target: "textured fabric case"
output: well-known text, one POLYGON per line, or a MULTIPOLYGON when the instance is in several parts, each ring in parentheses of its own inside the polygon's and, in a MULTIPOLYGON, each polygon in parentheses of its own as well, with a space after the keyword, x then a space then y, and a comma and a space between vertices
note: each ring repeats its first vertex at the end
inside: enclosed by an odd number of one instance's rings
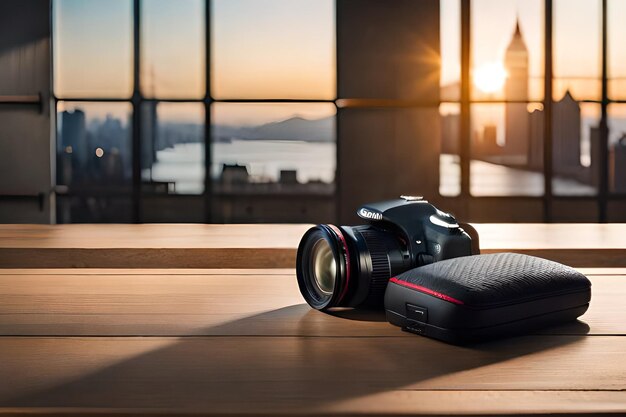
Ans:
POLYGON ((460 342, 470 339, 479 339, 524 331, 575 319, 587 310, 591 294, 589 280, 576 270, 561 264, 532 256, 510 253, 462 257, 443 261, 416 268, 391 279, 386 290, 385 303, 387 318, 390 322, 412 332, 453 342, 460 342))

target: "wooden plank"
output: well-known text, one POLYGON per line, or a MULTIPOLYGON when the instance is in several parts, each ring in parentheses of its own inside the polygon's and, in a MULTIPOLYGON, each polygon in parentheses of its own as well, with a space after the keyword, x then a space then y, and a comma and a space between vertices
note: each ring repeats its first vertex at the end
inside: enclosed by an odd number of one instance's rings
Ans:
MULTIPOLYGON (((195 224, 91 225, 0 225, 0 268, 70 268, 79 267, 102 268, 293 268, 297 246, 302 235, 310 225, 203 225, 195 224)), ((626 224, 474 224, 480 235, 481 248, 484 253, 501 252, 517 252, 540 256, 580 267, 626 267, 626 224)))
POLYGON ((514 248, 519 250, 532 249, 626 249, 626 242, 624 237, 626 232, 626 223, 621 224, 573 223, 558 224, 536 223, 506 223, 498 224, 472 223, 479 234, 481 249, 490 250, 500 249, 504 247, 514 248))
MULTIPOLYGON (((218 269, 186 268, 182 269, 178 268, 169 268, 165 269, 151 268, 74 268, 0 268, 0 275, 52 275, 75 276, 106 275, 166 275, 174 277, 180 275, 219 275, 223 276, 234 275, 285 275, 294 276, 294 268, 266 268, 262 269, 256 268, 232 269, 222 268, 218 269)), ((605 270, 621 271, 617 269, 605 268, 600 275, 606 275, 605 270)), ((619 273, 626 275, 626 268, 621 272, 614 272, 612 275, 619 273)))
POLYGON ((19 268, 169 268, 281 268, 293 267, 295 263, 296 250, 291 248, 203 248, 125 248, 120 248, 0 248, 0 267, 19 268))
MULTIPOLYGON (((86 277, 96 275, 96 276, 115 275, 166 275, 174 277, 180 275, 218 275, 222 276, 235 275, 267 275, 271 276, 284 275, 295 277, 295 268, 245 268, 237 269, 221 268, 217 269, 195 268, 0 268, 0 275, 10 275, 14 276, 25 275, 33 276, 37 275, 54 276, 52 275, 69 276, 82 276, 86 277)), ((587 276, 611 276, 617 278, 626 277, 626 268, 591 268, 577 267, 575 269, 587 276)))
POLYGON ((319 404, 311 404, 307 410, 297 409, 292 401, 272 404, 261 404, 255 411, 243 401, 229 405, 218 404, 210 407, 162 408, 124 408, 48 407, 0 408, 0 416, 29 416, 34 415, 59 416, 96 416, 101 417, 125 415, 148 417, 161 417, 165 415, 249 416, 290 415, 306 414, 308 416, 320 415, 333 416, 427 415, 475 415, 508 416, 512 414, 523 416, 594 416, 626 413, 626 391, 481 391, 393 390, 344 400, 319 404))
POLYGON ((78 225, 0 225, 0 267, 36 267, 59 268, 91 267, 100 268, 260 268, 289 267, 294 266, 295 250, 301 237, 311 225, 217 225, 183 224, 99 225, 82 224, 78 225))
MULTIPOLYGON (((169 275, 173 276, 182 275, 286 275, 294 276, 294 268, 267 268, 263 269, 255 268, 231 269, 223 268, 218 269, 186 268, 117 268, 113 269, 109 268, 0 268, 0 275, 169 275)), ((597 275, 622 276, 626 276, 626 268, 584 268, 578 267, 577 270, 586 275, 591 276, 597 275)))
MULTIPOLYGON (((415 337, 387 323, 382 312, 348 310, 336 312, 334 316, 312 310, 304 302, 299 292, 293 270, 289 275, 282 269, 274 276, 269 268, 261 275, 247 273, 218 275, 214 273, 193 275, 183 274, 172 276, 150 271, 140 275, 134 270, 135 274, 118 273, 114 269, 96 274, 46 275, 33 270, 33 274, 0 275, 0 335, 252 335, 285 336, 367 336, 415 337)), ((542 331, 551 334, 626 334, 626 313, 622 300, 626 299, 626 277, 614 276, 591 276, 593 297, 590 309, 581 319, 585 324, 574 322, 542 331)))
POLYGON ((510 224, 472 224, 478 232, 480 240, 481 253, 514 252, 541 257, 576 267, 626 267, 626 224, 510 224))
MULTIPOLYGON (((458 347, 419 337, 404 338, 350 337, 330 338, 270 337, 142 338, 0 338, 0 380, 11 382, 0 386, 0 407, 115 409, 120 408, 183 409, 189 412, 260 414, 276 412, 357 414, 370 405, 379 410, 389 403, 372 406, 379 399, 405 395, 399 406, 418 412, 454 411, 434 402, 423 410, 413 391, 582 391, 562 397, 557 394, 508 393, 509 405, 500 400, 484 407, 508 413, 533 409, 546 412, 568 400, 573 401, 568 409, 576 411, 622 410, 626 383, 626 363, 623 359, 626 343, 625 337, 529 336, 470 347, 458 347), (542 399, 547 403, 527 404, 529 398, 542 399), (609 391, 595 397, 586 391, 609 391), (591 400, 589 408, 582 404, 591 400)), ((490 404, 490 396, 484 393, 474 398, 490 404)), ((462 410, 459 402, 454 402, 456 411, 462 410)))
POLYGON ((18 224, 0 225, 0 248, 70 248, 89 249, 130 248, 175 248, 179 249, 230 248, 236 249, 251 248, 292 248, 296 247, 302 235, 312 225, 256 224, 222 225, 214 224, 86 224, 52 225, 18 224))
POLYGON ((492 253, 507 252, 511 252, 548 259, 553 261, 562 263, 574 267, 587 267, 594 266, 598 267, 602 266, 607 267, 620 267, 626 265, 626 249, 593 249, 589 250, 585 249, 523 249, 511 248, 506 250, 488 249, 482 250, 481 253, 487 254, 492 253))
POLYGON ((360 312, 344 313, 355 320, 348 320, 314 311, 305 304, 299 292, 293 270, 289 275, 179 275, 174 277, 161 274, 131 275, 119 274, 75 275, 0 275, 0 335, 182 335, 252 335, 256 334, 275 335, 405 335, 400 330, 385 323, 383 312, 360 312))
POLYGON ((626 413, 626 392, 617 391, 430 391, 394 390, 346 400, 328 405, 329 411, 336 414, 393 415, 411 415, 415 414, 434 415, 534 415, 576 415, 596 415, 600 413, 626 413))

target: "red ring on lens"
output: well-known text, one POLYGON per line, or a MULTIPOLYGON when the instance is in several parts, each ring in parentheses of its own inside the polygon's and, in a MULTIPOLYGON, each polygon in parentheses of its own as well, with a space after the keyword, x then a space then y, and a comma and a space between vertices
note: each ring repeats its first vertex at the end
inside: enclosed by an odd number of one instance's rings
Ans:
POLYGON ((342 300, 346 294, 348 289, 348 285, 350 278, 350 260, 349 253, 345 237, 339 228, 331 224, 327 225, 332 229, 342 242, 343 247, 345 256, 346 274, 346 281, 342 291, 339 297, 338 302, 342 300))

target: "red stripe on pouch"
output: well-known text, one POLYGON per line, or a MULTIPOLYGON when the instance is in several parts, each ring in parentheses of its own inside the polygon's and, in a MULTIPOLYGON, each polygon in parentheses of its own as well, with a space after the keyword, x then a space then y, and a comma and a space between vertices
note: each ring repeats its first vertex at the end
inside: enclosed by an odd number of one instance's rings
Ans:
POLYGON ((416 290, 421 292, 441 299, 455 304, 462 305, 464 304, 463 301, 457 299, 444 294, 416 284, 401 280, 395 277, 390 279, 390 282, 412 289, 416 290))

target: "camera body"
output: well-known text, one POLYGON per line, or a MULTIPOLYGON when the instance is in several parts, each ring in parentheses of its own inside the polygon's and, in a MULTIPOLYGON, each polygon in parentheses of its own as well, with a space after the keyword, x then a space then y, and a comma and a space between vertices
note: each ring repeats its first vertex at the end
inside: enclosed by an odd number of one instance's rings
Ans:
POLYGON ((317 225, 305 233, 299 245, 296 266, 299 287, 306 301, 314 308, 321 310, 340 306, 381 308, 387 283, 391 277, 416 267, 443 260, 472 254, 472 239, 459 225, 452 215, 441 211, 421 197, 403 196, 399 199, 362 205, 357 211, 358 216, 367 221, 367 225, 351 226, 317 225))
POLYGON ((371 226, 385 230, 397 230, 406 240, 408 253, 412 267, 423 265, 443 260, 472 254, 472 238, 459 225, 456 220, 451 214, 441 211, 420 196, 401 196, 400 199, 374 203, 364 205, 357 210, 357 215, 367 221, 371 226))

